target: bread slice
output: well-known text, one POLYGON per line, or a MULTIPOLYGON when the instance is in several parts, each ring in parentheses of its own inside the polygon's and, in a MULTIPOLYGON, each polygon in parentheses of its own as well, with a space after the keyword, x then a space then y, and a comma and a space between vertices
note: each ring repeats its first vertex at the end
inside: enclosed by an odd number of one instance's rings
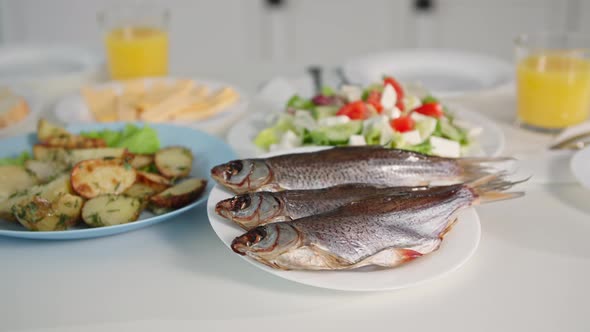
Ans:
POLYGON ((25 118, 30 112, 29 107, 26 101, 21 97, 14 94, 8 89, 0 89, 0 128, 4 128, 10 126, 19 122, 25 118))

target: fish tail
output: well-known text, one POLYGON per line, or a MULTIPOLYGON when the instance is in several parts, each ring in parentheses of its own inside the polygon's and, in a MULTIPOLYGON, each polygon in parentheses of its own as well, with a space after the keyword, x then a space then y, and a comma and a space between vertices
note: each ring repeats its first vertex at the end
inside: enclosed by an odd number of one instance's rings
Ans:
POLYGON ((458 163, 462 169, 463 173, 462 175, 464 180, 468 182, 469 181, 476 180, 491 174, 511 172, 515 170, 516 166, 516 159, 509 157, 493 157, 491 158, 468 158, 458 159, 458 163))
POLYGON ((515 192, 504 192, 507 190, 518 184, 528 181, 530 177, 518 180, 514 180, 507 179, 509 173, 503 172, 500 173, 487 175, 467 183, 466 184, 475 194, 478 198, 479 204, 515 198, 524 196, 525 193, 521 191, 515 192))

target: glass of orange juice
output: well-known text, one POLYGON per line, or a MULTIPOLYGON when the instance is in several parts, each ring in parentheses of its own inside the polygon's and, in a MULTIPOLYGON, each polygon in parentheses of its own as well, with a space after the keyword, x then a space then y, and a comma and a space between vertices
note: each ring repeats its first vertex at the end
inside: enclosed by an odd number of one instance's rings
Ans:
POLYGON ((516 50, 517 114, 519 123, 524 127, 549 132, 558 131, 565 128, 586 121, 590 112, 590 38, 572 33, 540 33, 533 35, 521 35, 515 41, 516 50))
POLYGON ((128 5, 114 7, 99 13, 98 18, 103 30, 109 72, 112 79, 120 80, 144 77, 164 76, 168 74, 168 51, 169 45, 167 28, 169 19, 169 11, 149 3, 137 2, 128 5))

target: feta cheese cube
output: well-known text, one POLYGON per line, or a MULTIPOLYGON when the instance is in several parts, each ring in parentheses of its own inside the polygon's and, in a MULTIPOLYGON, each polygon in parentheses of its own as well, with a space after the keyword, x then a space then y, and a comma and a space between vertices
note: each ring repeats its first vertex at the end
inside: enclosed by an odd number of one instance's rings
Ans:
POLYGON ((444 157, 456 158, 460 157, 461 151, 460 143, 439 137, 431 136, 430 141, 432 148, 432 153, 439 156, 444 157))
POLYGON ((367 145, 365 138, 361 135, 351 135, 349 139, 349 145, 354 146, 362 146, 367 145))
POLYGON ((382 114, 383 114, 389 118, 390 119, 395 119, 401 116, 402 113, 400 109, 395 106, 393 108, 385 109, 384 109, 382 114))
MULTIPOLYGON (((293 132, 290 130, 283 134, 277 148, 275 149, 280 150, 290 149, 301 146, 302 143, 300 138, 293 132)), ((272 145, 271 148, 272 150, 272 145)))
POLYGON ((331 126, 339 124, 343 124, 349 122, 350 118, 349 117, 344 115, 339 115, 341 116, 334 116, 323 118, 318 121, 319 126, 331 126))
POLYGON ((416 145, 422 143, 422 139, 420 134, 418 130, 413 130, 406 132, 402 133, 403 140, 406 145, 416 145))
POLYGON ((362 96, 362 90, 359 86, 349 85, 343 85, 340 90, 341 94, 349 101, 347 102, 352 102, 356 101, 361 100, 362 96))
POLYGON ((382 93, 380 102, 383 108, 386 109, 391 109, 396 105, 397 101, 397 94, 394 89, 390 84, 386 84, 384 88, 382 93))
POLYGON ((384 145, 390 143, 394 136, 394 132, 390 125, 382 125, 380 129, 380 145, 384 145))

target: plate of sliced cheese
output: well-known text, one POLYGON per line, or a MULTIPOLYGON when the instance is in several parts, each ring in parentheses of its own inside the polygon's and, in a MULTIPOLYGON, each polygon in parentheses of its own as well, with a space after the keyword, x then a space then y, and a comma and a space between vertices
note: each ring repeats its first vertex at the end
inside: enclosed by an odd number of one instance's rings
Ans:
POLYGON ((219 82, 171 78, 152 78, 135 80, 105 83, 81 88, 79 92, 68 96, 58 102, 55 107, 56 118, 66 123, 82 123, 128 121, 137 121, 157 123, 174 123, 197 128, 210 132, 214 132, 228 125, 247 108, 247 101, 244 94, 235 87, 219 82))

